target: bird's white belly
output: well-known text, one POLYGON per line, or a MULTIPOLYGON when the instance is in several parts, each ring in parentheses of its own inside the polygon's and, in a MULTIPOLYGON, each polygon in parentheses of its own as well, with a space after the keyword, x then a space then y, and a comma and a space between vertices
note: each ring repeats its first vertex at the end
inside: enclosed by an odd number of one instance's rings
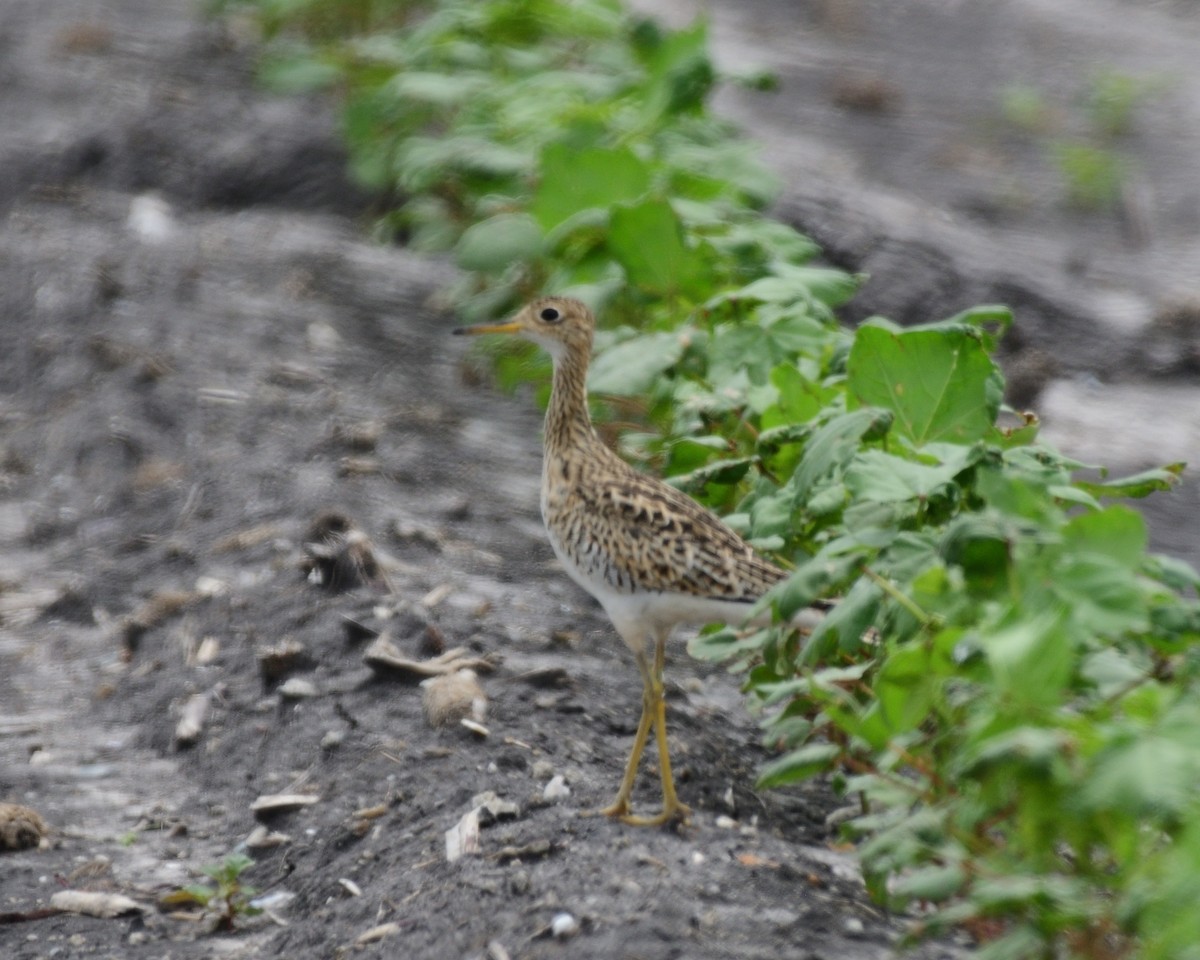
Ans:
POLYGON ((600 603, 627 644, 636 649, 642 645, 634 637, 669 629, 677 625, 700 625, 720 622, 738 627, 748 622, 753 604, 706 597, 640 589, 632 590, 618 590, 605 578, 599 566, 582 567, 563 546, 553 529, 547 527, 548 538, 556 556, 569 576, 600 603))

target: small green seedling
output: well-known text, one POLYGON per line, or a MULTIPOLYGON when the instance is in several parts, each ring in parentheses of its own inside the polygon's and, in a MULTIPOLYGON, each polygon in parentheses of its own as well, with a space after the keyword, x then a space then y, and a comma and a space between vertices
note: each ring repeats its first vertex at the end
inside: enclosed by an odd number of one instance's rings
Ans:
POLYGON ((202 867, 200 872, 210 879, 211 883, 188 885, 167 896, 164 901, 170 906, 197 905, 216 917, 214 931, 225 932, 233 930, 238 917, 250 917, 262 913, 261 908, 252 905, 251 900, 258 891, 242 882, 241 875, 255 863, 250 857, 240 853, 234 853, 226 857, 222 862, 202 867))

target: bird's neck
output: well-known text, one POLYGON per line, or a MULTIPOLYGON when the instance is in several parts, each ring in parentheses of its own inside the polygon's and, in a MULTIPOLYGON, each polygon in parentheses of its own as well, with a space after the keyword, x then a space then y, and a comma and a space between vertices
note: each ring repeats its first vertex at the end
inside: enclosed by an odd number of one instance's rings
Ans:
POLYGON ((544 441, 548 455, 586 448, 599 442, 593 430, 590 418, 586 386, 589 352, 586 348, 567 349, 554 358, 554 371, 551 397, 545 420, 544 441))

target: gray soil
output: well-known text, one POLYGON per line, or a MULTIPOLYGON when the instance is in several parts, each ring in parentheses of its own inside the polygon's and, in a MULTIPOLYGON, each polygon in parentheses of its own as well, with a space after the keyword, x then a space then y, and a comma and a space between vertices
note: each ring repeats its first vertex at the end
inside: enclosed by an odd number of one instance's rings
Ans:
MULTIPOLYGON (((7 0, 0 13, 0 801, 31 805, 53 826, 48 848, 0 854, 0 955, 7 957, 380 957, 891 958, 906 921, 873 908, 830 822, 841 801, 822 783, 757 795, 754 770, 768 757, 731 677, 674 652, 668 670, 674 760, 694 822, 680 830, 637 830, 581 814, 614 792, 640 709, 636 671, 600 611, 557 570, 537 518, 538 415, 528 399, 501 397, 472 377, 436 295, 454 278, 451 266, 368 242, 369 202, 346 182, 330 103, 270 96, 254 86, 252 53, 182 0, 7 0), (317 802, 266 822, 288 840, 255 849, 247 880, 268 895, 269 913, 214 935, 205 921, 158 911, 155 901, 243 844, 258 824, 251 803, 278 793, 310 793, 317 802), (410 658, 457 646, 497 664, 485 675, 488 737, 425 723, 418 686, 372 674, 362 652, 380 629, 410 658), (371 540, 386 569, 374 582, 334 592, 304 574, 314 519, 338 510, 371 540), (487 790, 517 805, 516 816, 482 827, 479 854, 447 863, 444 836, 487 790), (123 892, 148 908, 114 920, 39 913, 61 889, 123 892), (206 726, 191 748, 174 740, 182 706, 198 693, 211 699, 206 726), (278 673, 264 675, 261 653, 290 641, 301 652, 278 673), (570 795, 548 802, 542 791, 553 775, 564 776, 570 795), (358 936, 383 923, 391 935, 354 948, 358 936), (573 936, 552 933, 560 913, 578 921, 573 936), (311 683, 301 698, 279 692, 287 679, 311 683)), ((826 244, 832 261, 873 274, 849 319, 880 311, 910 322, 1001 299, 1020 312, 1006 361, 1062 446, 1128 469, 1186 457, 1200 435, 1195 327, 1164 327, 1163 310, 1198 295, 1196 124, 1195 6, 1077 3, 917 3, 904 19, 887 4, 752 0, 715 7, 715 40, 722 62, 775 68, 784 90, 770 98, 729 90, 720 103, 764 142, 788 185, 780 211, 826 244), (1026 142, 1007 144, 1004 161, 1033 198, 1010 207, 980 153, 949 148, 986 130, 982 107, 1008 73, 973 69, 1002 50, 1006 69, 1069 87, 1087 58, 1168 74, 1176 86, 1142 113, 1133 140, 1146 188, 1124 217, 1066 211, 1026 142), (848 69, 874 71, 884 110, 834 93, 848 69), (1029 49, 1047 36, 1072 52, 1056 73, 1029 49), (1122 12, 1128 43, 1098 28, 1111 11, 1122 12)), ((1160 548, 1197 560, 1195 485, 1153 501, 1149 516, 1160 548)), ((636 799, 652 806, 656 779, 645 772, 636 799)), ((933 944, 916 957, 956 956, 958 945, 933 944)))

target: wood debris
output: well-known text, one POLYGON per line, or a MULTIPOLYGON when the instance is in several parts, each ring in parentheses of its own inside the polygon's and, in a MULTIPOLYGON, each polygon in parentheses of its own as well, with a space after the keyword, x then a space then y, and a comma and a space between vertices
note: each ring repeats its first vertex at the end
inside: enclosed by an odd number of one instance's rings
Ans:
POLYGON ((467 855, 477 855, 481 853, 480 836, 480 810, 477 806, 464 815, 455 825, 445 832, 445 849, 447 862, 452 863, 467 855))
POLYGON ((50 899, 50 905, 57 910, 101 918, 113 918, 128 914, 145 912, 145 907, 128 897, 119 894, 99 892, 64 890, 53 894, 50 899))
POLYGON ((258 655, 260 677, 266 685, 272 684, 294 671, 312 667, 316 664, 304 645, 291 637, 285 637, 274 645, 259 650, 258 655))
POLYGON ((398 922, 390 922, 370 928, 355 938, 354 945, 359 947, 374 943, 395 935, 401 932, 402 928, 398 922))
POLYGON ((132 614, 120 621, 121 636, 128 654, 135 652, 141 639, 147 632, 169 619, 180 614, 194 603, 204 596, 198 592, 182 590, 162 590, 156 592, 132 614))
POLYGON ((243 551, 276 539, 282 536, 282 528, 278 523, 268 522, 254 526, 219 539, 213 546, 213 550, 218 553, 236 551, 243 551))
POLYGON ((194 694, 183 704, 174 734, 174 742, 177 748, 184 748, 194 745, 199 739, 204 728, 213 699, 222 696, 224 692, 224 684, 218 684, 207 692, 194 694))
POLYGON ((250 806, 251 811, 259 818, 263 818, 287 812, 291 812, 320 802, 320 797, 309 794, 276 794, 259 796, 250 806))
POLYGON ((493 855, 496 860, 503 862, 518 860, 524 861, 541 859, 554 853, 561 849, 562 845, 543 838, 520 846, 507 846, 502 848, 493 855))
POLYGON ((263 825, 258 825, 251 832, 244 841, 246 847, 252 849, 268 849, 280 846, 291 842, 291 836, 281 832, 271 831, 263 825))
POLYGON ((369 453, 375 451, 385 426, 380 420, 366 420, 352 423, 336 424, 333 430, 333 439, 351 449, 363 453, 369 453))
POLYGON ((463 670, 472 670, 478 672, 492 672, 498 661, 493 657, 471 657, 465 648, 454 648, 436 657, 424 660, 415 660, 404 656, 386 632, 377 637, 363 652, 363 661, 378 675, 391 677, 413 683, 429 677, 437 677, 463 670))

